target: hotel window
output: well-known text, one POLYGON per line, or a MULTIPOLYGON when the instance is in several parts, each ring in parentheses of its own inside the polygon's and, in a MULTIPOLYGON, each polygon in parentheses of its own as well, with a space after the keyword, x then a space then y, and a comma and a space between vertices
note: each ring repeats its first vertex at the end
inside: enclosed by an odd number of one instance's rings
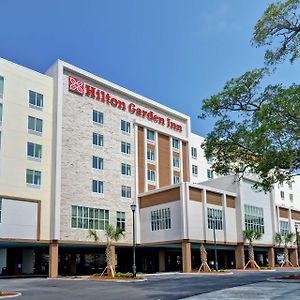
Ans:
POLYGON ((43 108, 43 95, 36 92, 30 90, 29 93, 29 106, 35 108, 41 108, 39 109, 43 108))
POLYGON ((180 168, 180 166, 179 157, 173 157, 173 167, 176 168, 180 168))
POLYGON ((175 176, 174 174, 173 179, 173 184, 178 184, 180 181, 180 177, 179 176, 175 176))
POLYGON ((177 139, 172 138, 172 145, 173 149, 178 150, 179 150, 179 140, 177 139))
POLYGON ((289 198, 290 202, 293 202, 294 201, 293 194, 289 194, 289 198))
POLYGON ((211 164, 212 162, 212 157, 210 155, 207 159, 207 163, 211 164))
POLYGON ((3 105, 4 104, 0 103, 0 127, 2 125, 2 121, 3 109, 3 105))
POLYGON ((290 232, 289 227, 289 222, 287 221, 280 221, 280 234, 284 236, 286 235, 290 232))
POLYGON ((147 149, 147 160, 153 162, 155 161, 155 153, 154 149, 147 149))
POLYGON ((130 186, 126 186, 122 185, 121 190, 121 197, 124 198, 131 198, 131 188, 130 186))
POLYGON ((122 175, 131 176, 131 165, 123 163, 121 163, 121 173, 122 175))
POLYGON ((105 228, 109 223, 109 211, 107 210, 87 207, 72 205, 72 225, 71 223, 72 228, 90 229, 99 230, 104 230, 105 228))
POLYGON ((40 135, 42 134, 43 125, 43 121, 41 119, 30 116, 28 118, 28 129, 29 133, 32 133, 40 135))
POLYGON ((101 125, 103 125, 104 120, 104 116, 102 112, 94 110, 93 111, 93 120, 94 124, 101 125))
POLYGON ((292 190, 293 188, 292 182, 288 182, 289 189, 292 190))
POLYGON ((122 120, 121 121, 121 131, 125 133, 130 133, 130 123, 126 121, 122 120))
POLYGON ((197 149, 193 147, 191 147, 191 152, 192 158, 196 159, 197 157, 197 149))
POLYGON ((153 170, 148 170, 147 173, 147 177, 148 181, 156 182, 155 181, 155 171, 153 170))
POLYGON ((39 171, 34 170, 26 169, 26 182, 27 184, 39 187, 41 184, 41 172, 39 171))
POLYGON ((93 134, 93 145, 100 147, 103 147, 104 143, 104 138, 102 134, 94 133, 93 134))
POLYGON ((122 140, 121 145, 121 153, 130 155, 130 143, 124 142, 122 140))
POLYGON ((208 227, 210 229, 223 230, 223 223, 222 210, 210 208, 207 209, 208 227))
POLYGON ((103 185, 103 181, 93 180, 92 183, 92 192, 94 193, 103 194, 103 189, 104 191, 103 185))
POLYGON ((4 98, 3 97, 4 85, 4 79, 1 75, 0 78, 0 99, 4 98))
POLYGON ((246 230, 250 229, 260 231, 258 232, 264 233, 264 225, 263 208, 247 205, 244 206, 245 212, 245 228, 246 230))
POLYGON ((147 140, 151 142, 154 142, 155 140, 155 132, 152 130, 147 129, 147 140))
POLYGON ((33 158, 39 160, 41 160, 42 156, 42 145, 29 142, 27 142, 27 155, 29 158, 33 158))
POLYGON ((2 198, 0 198, 0 223, 2 223, 2 198))
POLYGON ((103 170, 104 168, 104 163, 103 158, 95 156, 93 156, 92 159, 92 165, 93 169, 99 170, 103 170))
POLYGON ((196 177, 198 176, 198 167, 196 165, 192 165, 192 175, 196 177))
POLYGON ((207 169, 207 176, 209 179, 213 179, 214 177, 213 171, 211 169, 207 169))
POLYGON ((117 211, 117 214, 116 227, 122 229, 124 232, 125 230, 125 212, 121 212, 117 211))
POLYGON ((280 196, 281 200, 285 200, 285 198, 284 191, 280 191, 280 196))
POLYGON ((165 230, 170 229, 171 227, 171 217, 170 208, 163 208, 165 209, 154 210, 156 211, 151 211, 151 227, 152 231, 165 230))

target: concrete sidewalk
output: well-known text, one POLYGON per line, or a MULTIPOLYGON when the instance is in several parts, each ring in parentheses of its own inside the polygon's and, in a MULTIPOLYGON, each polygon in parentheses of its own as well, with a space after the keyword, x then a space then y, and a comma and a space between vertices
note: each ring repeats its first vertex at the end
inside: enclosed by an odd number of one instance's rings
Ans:
POLYGON ((212 299, 241 300, 239 299, 248 300, 254 300, 265 299, 263 300, 287 299, 300 300, 300 282, 276 282, 266 281, 268 282, 263 282, 236 287, 203 294, 186 298, 184 298, 185 300, 212 299))

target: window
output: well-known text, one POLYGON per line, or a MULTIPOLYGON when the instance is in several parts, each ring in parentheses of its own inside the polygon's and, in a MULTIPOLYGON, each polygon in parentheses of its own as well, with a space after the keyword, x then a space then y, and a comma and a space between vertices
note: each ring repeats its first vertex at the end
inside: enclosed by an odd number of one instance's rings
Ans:
POLYGON ((2 198, 0 198, 0 223, 2 223, 2 198))
POLYGON ((211 169, 207 169, 207 176, 209 179, 213 179, 214 177, 213 171, 211 169))
POLYGON ((223 225, 222 210, 210 208, 207 209, 208 224, 208 228, 210 229, 223 230, 223 225))
POLYGON ((121 190, 121 197, 124 198, 131 198, 131 188, 130 186, 126 186, 122 185, 121 190))
POLYGON ((173 167, 175 168, 179 168, 180 166, 179 157, 173 157, 173 167))
POLYGON ((288 182, 289 189, 292 190, 293 188, 292 182, 288 182))
POLYGON ((294 201, 293 194, 289 194, 289 198, 290 202, 293 202, 294 201))
POLYGON ((196 159, 197 157, 197 149, 195 147, 191 147, 191 152, 192 158, 196 159))
POLYGON ((102 134, 94 133, 93 134, 93 145, 97 146, 98 147, 103 147, 104 143, 104 138, 102 134))
POLYGON ((207 159, 207 163, 211 164, 212 162, 212 157, 210 155, 207 159))
POLYGON ((285 197, 284 192, 285 191, 280 191, 280 196, 281 200, 284 200, 285 197))
POLYGON ((172 145, 173 149, 178 150, 179 150, 179 140, 178 139, 174 139, 173 137, 172 141, 172 145))
POLYGON ((126 121, 122 120, 121 121, 121 131, 124 133, 130 133, 130 123, 126 121))
POLYGON ((30 90, 29 93, 29 106, 32 107, 32 106, 34 107, 43 108, 43 95, 36 92, 30 90))
POLYGON ((121 153, 130 155, 130 143, 124 142, 122 140, 121 145, 121 153))
POLYGON ((71 223, 72 228, 92 229, 97 230, 104 230, 105 228, 109 223, 109 211, 107 210, 102 209, 94 208, 79 206, 72 205, 72 225, 71 223))
POLYGON ((99 170, 103 170, 104 168, 103 158, 94 156, 92 158, 92 165, 93 169, 99 170))
POLYGON ((93 180, 92 183, 92 190, 94 193, 103 194, 103 181, 93 180))
POLYGON ((2 132, 0 130, 0 148, 1 150, 2 138, 2 132))
POLYGON ((27 169, 26 172, 26 183, 30 185, 39 186, 41 185, 41 172, 39 171, 27 169))
POLYGON ((30 133, 36 133, 40 135, 42 133, 43 121, 41 119, 30 116, 28 118, 28 129, 30 133))
POLYGON ((247 205, 244 206, 245 212, 245 228, 246 230, 251 229, 256 230, 262 233, 264 233, 264 225, 263 208, 247 205))
POLYGON ((28 157, 36 159, 41 160, 42 156, 42 145, 29 142, 27 142, 27 155, 28 157))
POLYGON ((289 227, 289 222, 287 221, 280 221, 280 231, 281 235, 285 236, 286 235, 290 232, 289 227))
POLYGON ((192 175, 196 177, 198 176, 198 167, 196 165, 192 165, 192 175))
POLYGON ((173 184, 178 184, 180 181, 180 177, 179 176, 175 176, 174 174, 173 179, 173 184))
POLYGON ((93 111, 93 120, 94 124, 101 125, 103 125, 104 120, 104 116, 102 112, 94 110, 93 111))
POLYGON ((0 103, 0 127, 2 124, 2 119, 3 109, 3 105, 4 104, 0 103))
POLYGON ((163 230, 170 229, 171 227, 171 217, 170 208, 165 208, 159 210, 151 211, 151 227, 152 231, 163 230))
POLYGON ((155 160, 155 153, 154 149, 147 149, 147 160, 154 162, 155 160))
POLYGON ((147 140, 151 142, 154 142, 155 140, 155 132, 152 130, 147 129, 147 140))
POLYGON ((131 176, 131 165, 123 163, 121 163, 121 173, 122 175, 131 176))
POLYGON ((125 230, 125 212, 121 212, 117 211, 117 214, 116 227, 122 229, 124 232, 125 230))
POLYGON ((156 182, 155 181, 155 171, 153 170, 148 170, 147 173, 147 177, 148 181, 156 182))
POLYGON ((4 79, 1 75, 0 77, 0 98, 3 98, 4 86, 4 79))

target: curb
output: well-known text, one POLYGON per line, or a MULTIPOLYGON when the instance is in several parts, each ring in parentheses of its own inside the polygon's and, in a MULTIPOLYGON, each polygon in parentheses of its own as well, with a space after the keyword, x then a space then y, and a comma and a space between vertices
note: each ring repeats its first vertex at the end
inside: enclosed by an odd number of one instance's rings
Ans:
POLYGON ((23 295, 20 293, 16 292, 16 294, 14 295, 0 296, 0 299, 12 298, 17 297, 23 295))

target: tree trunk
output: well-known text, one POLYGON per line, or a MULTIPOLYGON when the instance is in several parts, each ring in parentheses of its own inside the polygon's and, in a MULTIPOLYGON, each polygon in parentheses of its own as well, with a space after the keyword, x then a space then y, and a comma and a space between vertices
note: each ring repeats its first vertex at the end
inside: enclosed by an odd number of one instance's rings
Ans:
POLYGON ((112 264, 112 255, 111 246, 109 245, 107 245, 106 250, 106 256, 107 270, 108 276, 110 276, 114 277, 115 275, 114 266, 112 264))
POLYGON ((289 252, 287 246, 288 245, 285 245, 284 252, 284 266, 287 267, 289 266, 289 252))
POLYGON ((248 255, 250 263, 250 268, 255 268, 254 252, 254 250, 252 245, 250 242, 248 249, 248 255))

